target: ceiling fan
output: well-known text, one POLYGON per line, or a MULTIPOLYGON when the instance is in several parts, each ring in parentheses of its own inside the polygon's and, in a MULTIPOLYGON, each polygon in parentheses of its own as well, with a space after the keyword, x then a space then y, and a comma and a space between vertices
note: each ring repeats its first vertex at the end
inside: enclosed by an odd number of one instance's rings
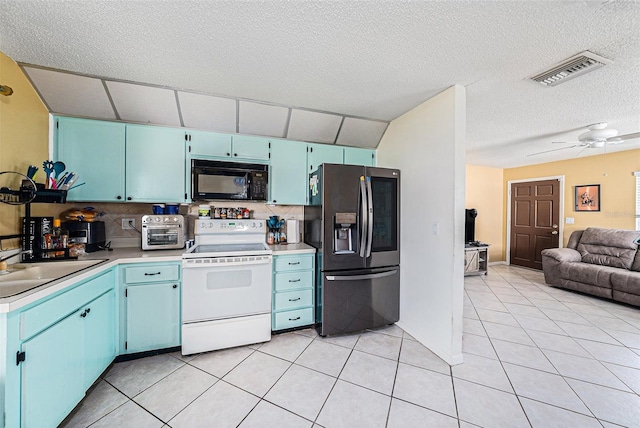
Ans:
POLYGON ((527 156, 532 156, 546 153, 578 147, 582 147, 582 150, 589 148, 601 148, 611 144, 619 144, 632 139, 640 138, 640 132, 631 133, 622 135, 618 135, 617 129, 607 128, 608 122, 601 122, 587 126, 588 131, 583 133, 578 136, 578 141, 574 142, 552 142, 552 144, 572 144, 569 146, 553 149, 530 154, 527 156))

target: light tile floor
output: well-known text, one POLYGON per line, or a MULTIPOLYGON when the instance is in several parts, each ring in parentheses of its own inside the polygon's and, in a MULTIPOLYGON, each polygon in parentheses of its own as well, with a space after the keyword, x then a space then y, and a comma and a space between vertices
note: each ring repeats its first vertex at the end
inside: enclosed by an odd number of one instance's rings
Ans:
POLYGON ((451 367, 396 326, 341 337, 321 338, 312 329, 277 335, 268 343, 184 357, 177 352, 114 364, 65 422, 64 427, 244 427, 461 427, 640 427, 640 310, 544 285, 542 273, 503 265, 491 266, 489 275, 465 278, 463 353, 465 363, 451 367))

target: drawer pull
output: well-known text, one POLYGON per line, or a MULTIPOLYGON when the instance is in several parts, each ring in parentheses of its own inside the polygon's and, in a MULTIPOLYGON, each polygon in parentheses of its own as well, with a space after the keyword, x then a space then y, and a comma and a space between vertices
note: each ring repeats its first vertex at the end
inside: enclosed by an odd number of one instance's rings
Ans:
POLYGON ((298 265, 300 264, 299 260, 298 262, 290 262, 287 264, 292 265, 298 265))
POLYGON ((146 273, 143 275, 147 276, 150 276, 157 275, 161 274, 161 272, 158 272, 154 273, 146 273))
POLYGON ((292 299, 287 299, 291 302, 298 301, 302 298, 299 297, 298 298, 292 299))
POLYGON ((289 318, 289 321, 295 321, 300 319, 301 317, 299 316, 295 318, 289 318))
POLYGON ((299 282, 302 280, 300 279, 294 279, 296 280, 291 280, 287 281, 290 283, 294 283, 299 282))

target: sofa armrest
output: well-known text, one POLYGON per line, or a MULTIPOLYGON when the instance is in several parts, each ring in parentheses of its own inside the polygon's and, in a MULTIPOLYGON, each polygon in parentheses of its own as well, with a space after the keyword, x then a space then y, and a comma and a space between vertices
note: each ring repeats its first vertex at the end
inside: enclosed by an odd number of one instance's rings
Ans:
POLYGON ((576 250, 569 248, 559 248, 555 249, 546 249, 542 251, 542 255, 548 257, 552 258, 558 262, 579 262, 582 258, 580 253, 576 250))

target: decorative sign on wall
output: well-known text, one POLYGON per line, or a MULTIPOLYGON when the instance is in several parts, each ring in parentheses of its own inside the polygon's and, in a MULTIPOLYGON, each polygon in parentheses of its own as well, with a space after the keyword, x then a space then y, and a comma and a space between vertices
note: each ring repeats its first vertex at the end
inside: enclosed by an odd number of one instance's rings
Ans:
POLYGON ((575 186, 575 211, 594 211, 599 212, 601 209, 600 188, 600 184, 593 184, 591 185, 583 185, 575 186))

